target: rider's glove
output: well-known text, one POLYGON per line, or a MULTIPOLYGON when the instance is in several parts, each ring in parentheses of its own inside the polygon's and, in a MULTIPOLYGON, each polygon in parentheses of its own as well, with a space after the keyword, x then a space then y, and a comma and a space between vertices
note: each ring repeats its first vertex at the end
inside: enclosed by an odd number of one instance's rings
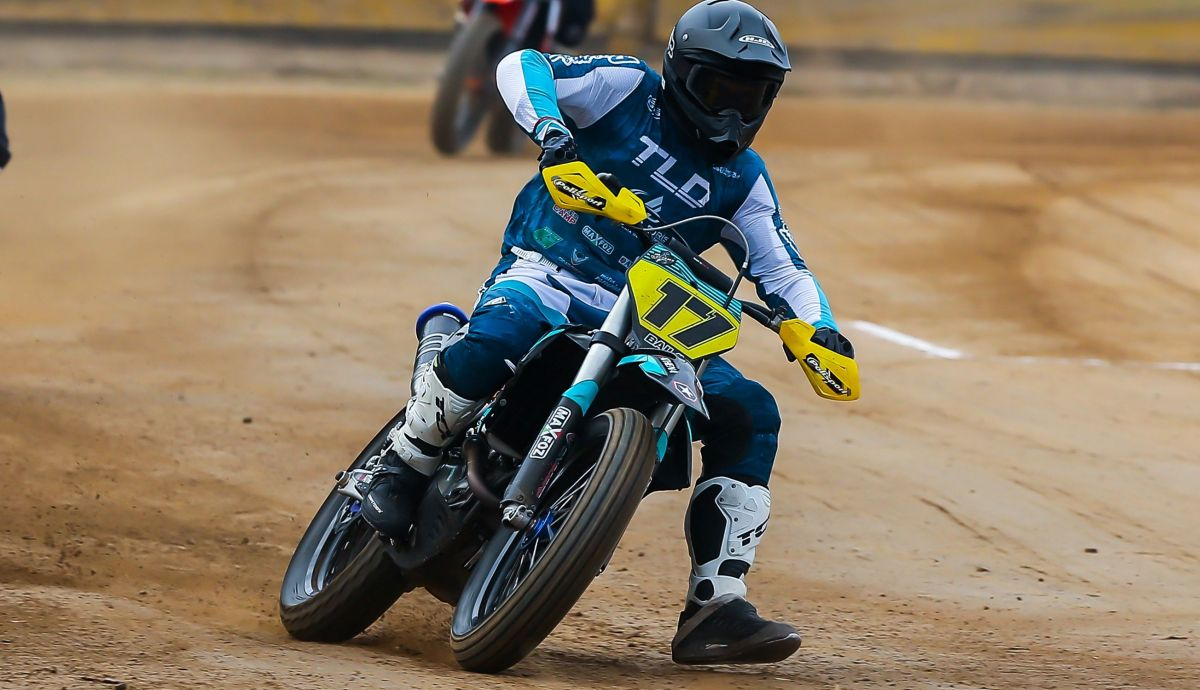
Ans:
MULTIPOLYGON (((818 327, 810 341, 834 352, 852 359, 854 358, 854 348, 848 338, 839 332, 829 327, 818 327)), ((784 345, 785 354, 790 362, 794 362, 797 357, 784 345)))
POLYGON ((821 327, 816 329, 811 341, 836 353, 854 359, 854 349, 852 344, 847 337, 832 328, 826 327, 821 327))
POLYGON ((539 157, 540 168, 544 169, 551 166, 558 165, 578 160, 578 152, 576 142, 570 133, 550 128, 541 142, 541 153, 539 157))

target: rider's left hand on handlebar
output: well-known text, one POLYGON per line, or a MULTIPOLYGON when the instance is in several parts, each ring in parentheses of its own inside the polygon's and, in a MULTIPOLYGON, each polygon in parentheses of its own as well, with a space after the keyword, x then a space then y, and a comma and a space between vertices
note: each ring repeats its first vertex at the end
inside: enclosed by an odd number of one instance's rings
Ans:
POLYGON ((579 160, 576 142, 570 133, 562 132, 555 129, 548 132, 543 139, 541 145, 542 150, 539 159, 541 169, 574 161, 579 160))
POLYGON ((846 336, 839 332, 831 328, 825 327, 821 327, 816 329, 811 341, 836 353, 854 359, 854 349, 852 344, 846 336))
MULTIPOLYGON (((853 345, 845 335, 829 327, 819 327, 810 339, 812 342, 838 354, 853 359, 855 355, 853 345)), ((795 361, 796 357, 785 344, 784 351, 789 361, 795 361)))

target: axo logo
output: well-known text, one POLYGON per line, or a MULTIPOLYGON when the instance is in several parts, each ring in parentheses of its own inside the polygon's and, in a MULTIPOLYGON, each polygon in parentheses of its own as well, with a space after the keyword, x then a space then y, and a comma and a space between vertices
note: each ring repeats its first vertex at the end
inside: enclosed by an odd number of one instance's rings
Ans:
POLYGON ((701 209, 711 198, 711 184, 698 174, 693 174, 684 184, 678 185, 668 178, 668 174, 677 163, 677 159, 644 134, 640 139, 646 146, 645 150, 633 160, 634 165, 640 167, 652 161, 657 156, 663 161, 651 175, 652 179, 693 209, 701 209))

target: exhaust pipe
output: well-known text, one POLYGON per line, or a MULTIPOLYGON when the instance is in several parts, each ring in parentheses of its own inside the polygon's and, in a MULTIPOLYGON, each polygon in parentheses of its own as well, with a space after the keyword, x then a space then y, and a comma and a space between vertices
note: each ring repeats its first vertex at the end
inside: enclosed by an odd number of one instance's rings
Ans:
POLYGON ((415 395, 415 384, 418 378, 433 362, 437 355, 452 335, 468 322, 468 316, 455 305, 448 303, 439 303, 426 308, 418 317, 416 323, 416 335, 419 342, 414 361, 412 378, 410 382, 410 394, 415 395))

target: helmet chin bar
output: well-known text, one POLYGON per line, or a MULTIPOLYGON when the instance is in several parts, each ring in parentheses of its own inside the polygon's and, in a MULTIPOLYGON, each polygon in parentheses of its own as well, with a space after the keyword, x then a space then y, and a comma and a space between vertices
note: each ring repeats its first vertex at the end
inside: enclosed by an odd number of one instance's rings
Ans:
MULTIPOLYGON (((710 115, 705 119, 712 124, 711 128, 703 128, 696 119, 689 117, 683 104, 675 99, 689 99, 688 94, 677 94, 669 86, 664 89, 664 111, 671 120, 689 134, 697 146, 701 147, 707 159, 714 165, 721 165, 729 162, 743 151, 751 146, 769 111, 750 123, 744 122, 735 110, 727 110, 717 116, 710 115)), ((692 109, 700 110, 699 104, 693 104, 692 109)))
POLYGON ((709 133, 701 131, 703 143, 709 151, 709 157, 717 163, 726 163, 751 146, 765 119, 766 113, 749 123, 742 120, 740 114, 733 110, 725 110, 712 121, 719 126, 709 133))

